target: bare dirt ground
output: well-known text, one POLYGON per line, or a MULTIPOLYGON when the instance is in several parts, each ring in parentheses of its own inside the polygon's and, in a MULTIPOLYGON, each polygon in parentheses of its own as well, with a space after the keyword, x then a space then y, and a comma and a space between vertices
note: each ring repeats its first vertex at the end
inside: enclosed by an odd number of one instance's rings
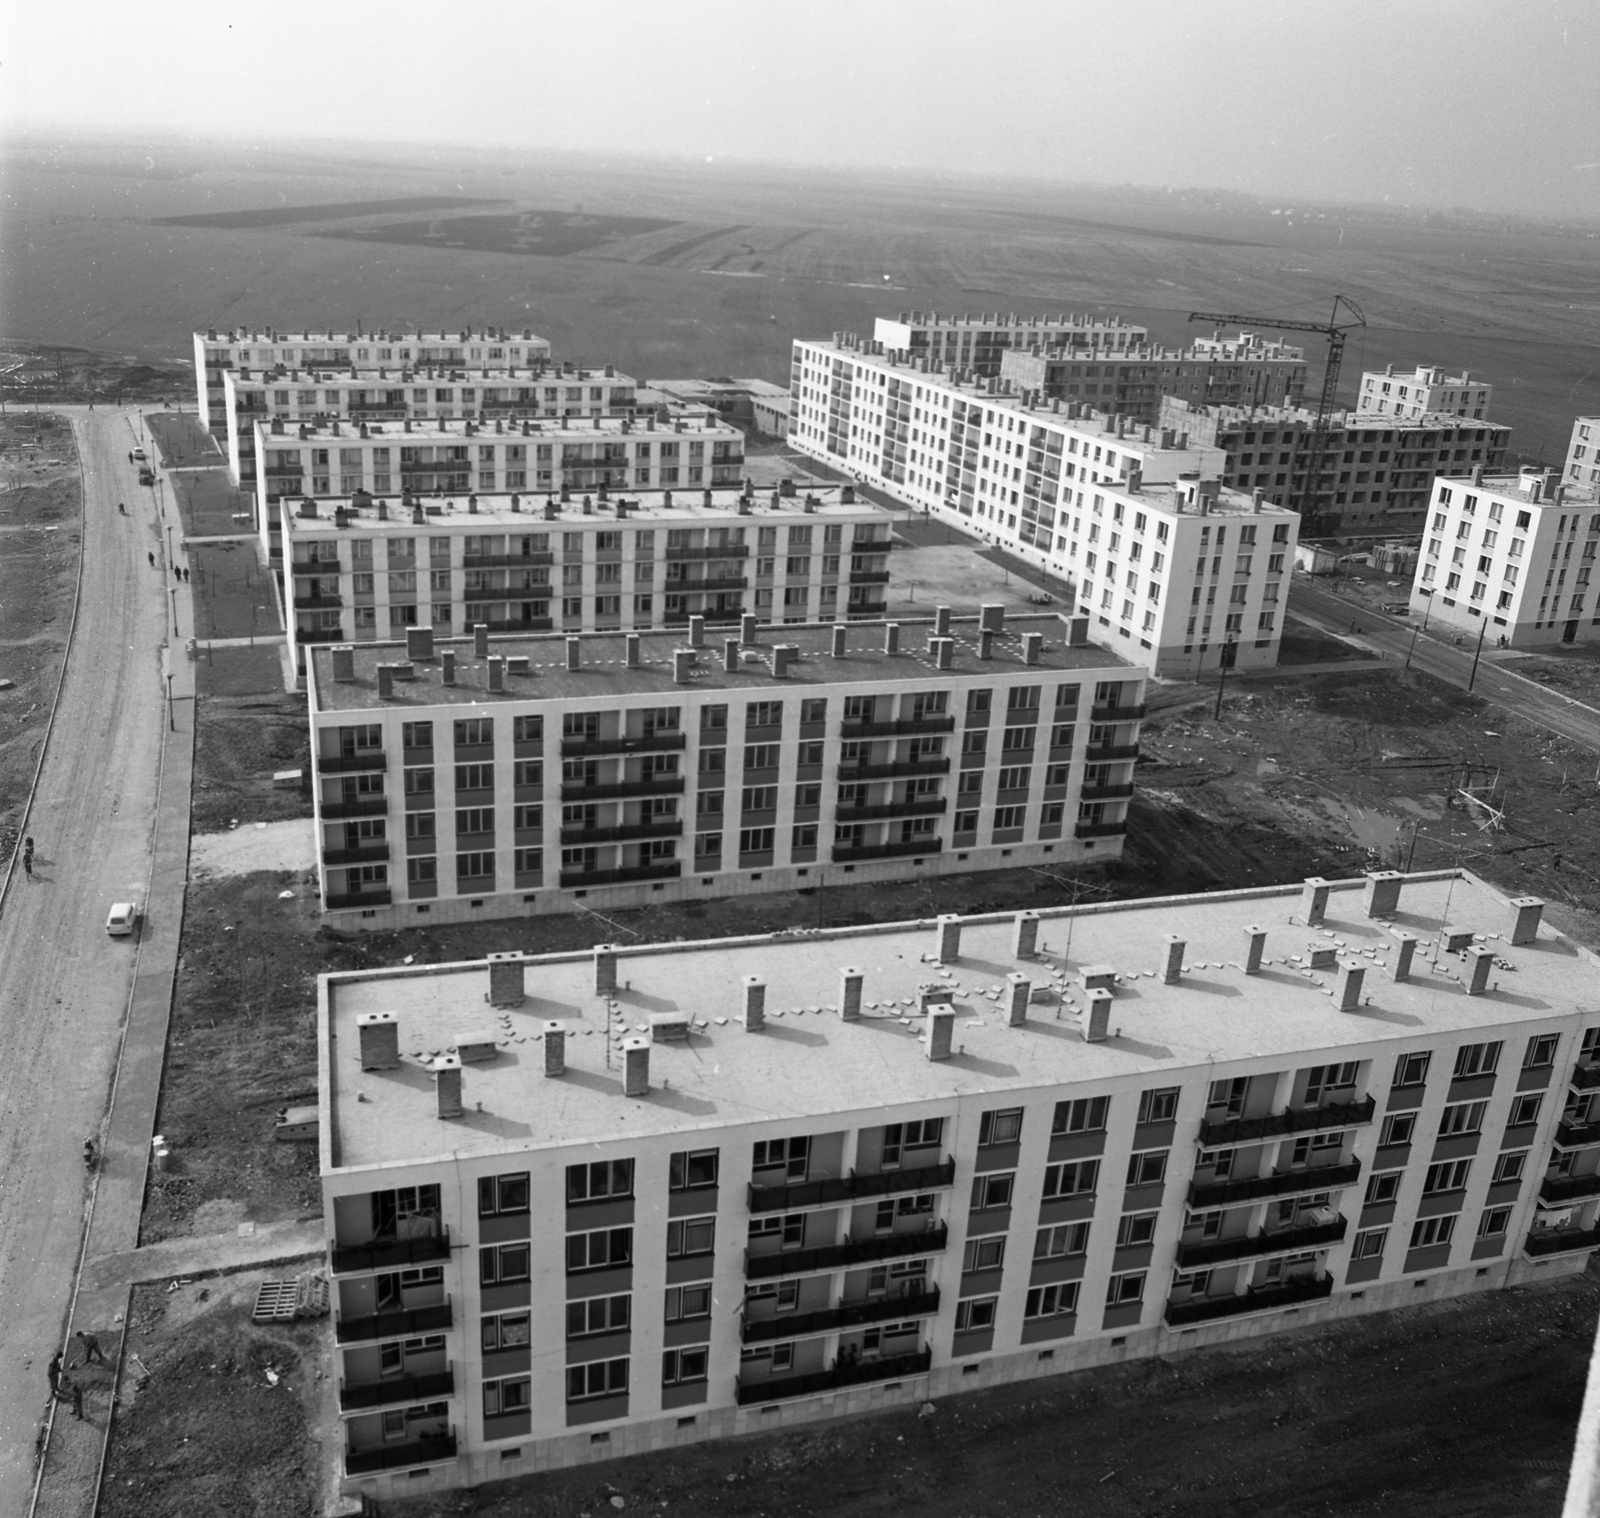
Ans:
MULTIPOLYGON (((192 831, 197 834, 226 831, 232 822, 249 823, 312 816, 310 797, 298 790, 277 789, 273 783, 273 772, 295 769, 307 771, 310 762, 304 698, 282 693, 276 695, 251 696, 208 695, 201 701, 197 729, 196 775, 192 807, 192 831)), ((214 658, 226 667, 231 661, 225 656, 257 650, 216 650, 214 658)), ((200 656, 202 674, 216 668, 203 652, 200 656)))
POLYGON ((0 419, 0 683, 0 716, 0 869, 16 845, 21 810, 32 780, 60 672, 70 620, 81 535, 78 526, 81 491, 77 450, 69 427, 54 417, 14 413, 0 419))
POLYGON ((1022 1518, 1069 1513, 1079 1518, 1297 1518, 1313 1513, 1406 1515, 1410 1518, 1553 1518, 1560 1510, 1600 1289, 1592 1270, 1567 1282, 1448 1301, 1209 1350, 1147 1360, 943 1399, 926 1418, 912 1408, 787 1434, 708 1444, 392 1505, 403 1518, 578 1518, 610 1512, 619 1496, 624 1511, 771 1518, 861 1518, 914 1513, 920 1518, 1022 1518))

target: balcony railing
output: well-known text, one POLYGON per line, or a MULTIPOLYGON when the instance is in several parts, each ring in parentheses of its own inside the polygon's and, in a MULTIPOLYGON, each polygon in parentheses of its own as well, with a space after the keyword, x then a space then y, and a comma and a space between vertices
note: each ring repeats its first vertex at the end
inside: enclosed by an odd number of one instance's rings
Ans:
POLYGON ((923 716, 881 721, 845 721, 841 728, 841 736, 845 741, 920 734, 948 733, 955 729, 955 717, 948 714, 929 714, 923 716))
POLYGON ((1114 800, 1131 798, 1134 793, 1134 787, 1131 782, 1123 783, 1092 785, 1085 785, 1080 792, 1080 799, 1085 802, 1114 800))
POLYGON ((390 856, 390 846, 386 843, 371 843, 357 847, 324 850, 323 863, 328 866, 345 866, 355 864, 386 861, 390 856))
POLYGON ((1556 1147, 1571 1148, 1600 1143, 1600 1122, 1578 1123, 1564 1117, 1558 1125, 1555 1141, 1556 1147))
POLYGON ((724 575, 697 579, 669 579, 666 583, 666 588, 673 593, 684 593, 741 590, 748 588, 748 578, 739 575, 729 576, 724 575))
POLYGON ((935 1164, 903 1169, 889 1170, 768 1187, 751 1184, 748 1189, 749 1210, 756 1214, 877 1197, 929 1191, 952 1186, 955 1168, 953 1160, 944 1160, 935 1164))
POLYGON ((321 817, 325 820, 337 820, 387 815, 388 799, 380 796, 346 801, 342 800, 323 803, 320 808, 321 817))
POLYGON ((1600 1173, 1581 1176, 1548 1177, 1542 1182, 1539 1193, 1540 1199, 1546 1202, 1558 1202, 1600 1195, 1600 1173))
POLYGON ((764 1254, 746 1253, 745 1275, 747 1279, 755 1280, 795 1274, 809 1274, 882 1259, 912 1257, 941 1252, 946 1248, 948 1225, 940 1223, 931 1228, 914 1232, 892 1233, 868 1239, 812 1248, 764 1254))
POLYGON ((1573 1228, 1553 1228, 1531 1230, 1523 1244, 1524 1253, 1535 1258, 1563 1253, 1593 1250, 1600 1247, 1600 1228, 1579 1229, 1573 1228))
POLYGON ((1138 758, 1140 750, 1138 743, 1134 744, 1090 746, 1084 750, 1086 762, 1105 762, 1138 758))
POLYGON ((456 1459, 457 1444, 455 1433, 393 1444, 385 1444, 362 1449, 348 1449, 345 1454, 345 1474, 352 1476, 418 1465, 441 1463, 456 1459))
POLYGON ((1347 1219, 1340 1217, 1326 1224, 1266 1231, 1258 1234, 1233 1238, 1180 1242, 1177 1252, 1177 1263, 1180 1268, 1191 1269, 1224 1261, 1256 1258, 1279 1253, 1289 1253, 1325 1247, 1342 1240, 1347 1228, 1347 1219))
POLYGON ((867 584, 887 584, 890 579, 890 572, 886 570, 851 570, 848 575, 848 583, 852 585, 867 584))
POLYGON ((1114 723, 1140 720, 1146 715, 1146 707, 1142 704, 1127 706, 1096 705, 1091 707, 1091 721, 1098 723, 1114 723))
POLYGON ((897 545, 899 541, 892 538, 878 539, 854 540, 849 546, 850 553, 854 555, 884 553, 893 550, 897 545))
POLYGON ((836 820, 841 823, 944 814, 949 803, 946 798, 918 798, 913 800, 873 804, 855 807, 840 807, 836 813, 836 820))
POLYGON ((740 559, 749 557, 752 549, 747 545, 731 545, 711 547, 691 547, 669 546, 664 549, 663 557, 667 560, 695 560, 740 559))
MULTIPOLYGON (((461 566, 465 569, 513 568, 551 565, 554 561, 554 552, 543 551, 522 554, 465 555, 461 566)), ((435 567, 449 567, 443 565, 435 567)))
POLYGON ((940 1290, 935 1286, 928 1290, 897 1296, 872 1299, 804 1313, 785 1313, 743 1323, 742 1340, 745 1344, 797 1338, 877 1322, 902 1320, 936 1314, 940 1303, 940 1290))
POLYGON ((435 1234, 411 1238, 369 1242, 364 1244, 342 1246, 335 1244, 330 1248, 333 1274, 376 1271, 447 1259, 451 1247, 448 1227, 435 1234))
POLYGON ((317 595, 296 595, 293 600, 294 610, 310 610, 322 608, 337 608, 343 605, 342 597, 337 594, 321 594, 317 595))
POLYGON ((400 1376, 352 1386, 341 1384, 339 1391, 340 1409, 346 1411, 432 1400, 453 1395, 455 1387, 453 1369, 447 1368, 441 1371, 417 1375, 400 1376))
POLYGON ((1164 1319, 1172 1327, 1260 1311, 1271 1310, 1330 1297, 1333 1284, 1331 1275, 1248 1291, 1241 1295, 1191 1299, 1183 1302, 1167 1302, 1164 1319))
POLYGON ((661 880, 680 877, 682 870, 682 860, 676 860, 591 871, 561 870, 558 883, 564 888, 582 888, 637 881, 661 880))
POLYGON ((331 894, 324 895, 323 905, 326 910, 363 909, 391 905, 392 893, 388 888, 375 888, 358 892, 331 894))
POLYGON ((1079 839, 1118 836, 1126 834, 1128 830, 1128 822, 1124 819, 1122 820, 1093 823, 1076 823, 1074 829, 1074 836, 1079 839))
POLYGON ((376 750, 350 754, 330 755, 319 754, 316 760, 318 772, 324 774, 366 772, 382 770, 387 767, 387 755, 383 750, 376 750))
POLYGON ((339 1318, 336 1325, 336 1339, 339 1344, 345 1344, 411 1336, 447 1330, 453 1326, 452 1304, 448 1299, 442 1303, 357 1317, 339 1318))
POLYGON ((560 842, 566 846, 575 846, 621 842, 633 840, 682 837, 683 823, 681 819, 664 819, 603 826, 568 825, 561 828, 560 842))
POLYGON ((1585 1090, 1600 1087, 1600 1065, 1579 1065, 1574 1067, 1569 1083, 1576 1089, 1585 1090))
POLYGON ((922 759, 871 763, 841 764, 837 773, 840 782, 860 781, 948 774, 952 763, 947 757, 931 757, 922 759))
POLYGON ((862 1361, 801 1375, 747 1382, 741 1378, 737 1382, 737 1401, 741 1406, 818 1393, 843 1386, 896 1379, 926 1373, 931 1362, 931 1351, 925 1348, 911 1354, 862 1361))
POLYGON ((626 781, 589 784, 567 781, 561 784, 561 799, 564 803, 662 795, 681 795, 686 787, 684 777, 680 775, 665 775, 626 781))
POLYGON ((1283 1135, 1365 1125, 1373 1120, 1376 1104, 1371 1096, 1356 1102, 1334 1103, 1311 1109, 1286 1111, 1252 1119, 1236 1118, 1202 1122, 1198 1140, 1203 1147, 1209 1148, 1283 1135))
POLYGON ((847 615, 858 620, 880 617, 887 611, 887 601, 867 602, 858 602, 850 601, 846 607, 847 615))
POLYGON ((851 862, 936 853, 943 849, 943 840, 937 836, 930 835, 923 838, 854 845, 836 844, 832 846, 831 857, 833 862, 851 862))
POLYGON ((1354 1159, 1341 1164, 1303 1168, 1245 1179, 1190 1183, 1189 1204, 1195 1207, 1213 1207, 1293 1194, 1337 1189, 1355 1183, 1361 1172, 1360 1160, 1354 1159))
POLYGON ((563 758, 586 757, 647 752, 680 751, 686 749, 686 735, 680 731, 662 731, 647 735, 601 737, 580 736, 562 737, 560 751, 563 758))
POLYGON ((700 610, 670 609, 663 614, 663 624, 667 626, 686 626, 693 617, 700 617, 709 625, 719 625, 737 623, 742 619, 743 611, 737 607, 705 608, 700 610))

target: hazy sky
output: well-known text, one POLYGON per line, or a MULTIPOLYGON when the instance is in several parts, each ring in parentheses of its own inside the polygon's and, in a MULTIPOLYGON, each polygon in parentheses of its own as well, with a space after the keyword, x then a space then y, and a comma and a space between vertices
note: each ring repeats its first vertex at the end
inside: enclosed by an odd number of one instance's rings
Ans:
POLYGON ((1269 195, 1377 199, 1600 217, 1600 0, 818 0, 764 5, 753 0, 610 0, 460 0, 444 6, 308 0, 245 8, 207 0, 91 1, 86 7, 15 3, 0 8, 0 111, 7 126, 73 126, 203 134, 458 142, 783 160, 851 167, 893 166, 1159 185, 1230 187, 1269 195))

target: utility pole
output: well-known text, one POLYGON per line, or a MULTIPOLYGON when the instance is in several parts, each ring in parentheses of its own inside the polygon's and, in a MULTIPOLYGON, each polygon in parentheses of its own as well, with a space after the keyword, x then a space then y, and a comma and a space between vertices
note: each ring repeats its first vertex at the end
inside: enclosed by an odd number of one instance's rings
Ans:
POLYGON ((1466 688, 1469 693, 1472 691, 1478 666, 1482 648, 1487 629, 1487 619, 1484 619, 1480 631, 1480 635, 1476 646, 1468 684, 1466 688))
POLYGON ((1420 626, 1414 628, 1413 635, 1403 667, 1408 670, 1421 628, 1420 626))
POLYGON ((1220 720, 1227 672, 1234 662, 1235 652, 1235 641, 1229 637, 1220 652, 1218 692, 1213 721, 1220 720))

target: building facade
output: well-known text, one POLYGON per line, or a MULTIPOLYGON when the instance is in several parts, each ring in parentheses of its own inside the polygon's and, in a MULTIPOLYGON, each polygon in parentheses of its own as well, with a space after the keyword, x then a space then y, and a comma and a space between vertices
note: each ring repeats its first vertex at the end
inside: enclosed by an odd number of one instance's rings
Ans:
POLYGON ((1074 864, 1119 856, 1143 709, 1144 672, 1085 642, 1083 627, 1050 615, 1010 619, 991 606, 980 624, 942 614, 933 625, 839 624, 764 630, 751 615, 730 635, 708 633, 698 618, 682 633, 649 632, 441 643, 420 628, 405 643, 308 650, 307 673, 323 910, 333 921, 371 928, 622 906, 789 889, 849 878, 859 882, 1043 863, 1074 864))
MULTIPOLYGON (((1437 414, 1401 422, 1373 414, 1341 412, 1330 415, 1316 498, 1318 522, 1329 535, 1421 534, 1435 480, 1438 476, 1464 476, 1479 468, 1494 470, 1502 465, 1511 430, 1502 424, 1463 421, 1455 415, 1437 414)), ((1224 451, 1224 484, 1241 489, 1259 489, 1273 502, 1296 508, 1301 500, 1312 447, 1316 413, 1306 408, 1197 407, 1175 397, 1162 402, 1161 427, 1186 431, 1192 439, 1224 451)))
POLYGON ((1563 469, 1563 479, 1568 485, 1600 490, 1600 416, 1575 418, 1563 469))
POLYGON ((1033 348, 1057 348, 1108 357, 1127 350, 1148 347, 1148 329, 1118 318, 1070 314, 1036 317, 994 314, 956 316, 931 312, 902 312, 894 319, 876 318, 873 339, 899 361, 929 360, 985 378, 1000 376, 1003 358, 1008 352, 1033 348))
POLYGON ((211 329, 193 334, 197 410, 202 424, 222 442, 226 415, 224 375, 238 368, 303 370, 368 369, 391 366, 519 366, 550 359, 550 342, 525 329, 519 336, 502 328, 465 329, 457 333, 335 332, 296 334, 270 329, 211 329))
POLYGON ((1600 538, 1600 497, 1594 489, 1559 484, 1555 475, 1526 469, 1518 475, 1475 475, 1468 479, 1441 479, 1435 483, 1431 512, 1410 595, 1412 614, 1462 630, 1495 646, 1530 647, 1600 640, 1600 600, 1592 580, 1600 538))
POLYGON ((1362 880, 708 943, 680 943, 321 977, 318 1009, 320 1158, 332 1280, 344 1490, 406 1494, 901 1406, 954 1393, 1578 1273, 1599 1243, 1600 974, 1594 956, 1540 923, 1541 902, 1507 898, 1468 873, 1381 874, 1362 880))
POLYGON ((882 616, 891 542, 891 513, 859 500, 849 485, 796 495, 792 486, 757 501, 735 486, 699 492, 646 491, 588 504, 556 497, 540 505, 503 495, 392 509, 370 499, 280 501, 286 577, 293 582, 289 638, 297 669, 303 674, 305 646, 320 643, 403 639, 411 627, 429 627, 440 637, 464 635, 480 624, 495 634, 685 627, 696 614, 712 625, 735 624, 749 611, 763 623, 802 623, 882 616))
POLYGON ((1486 421, 1493 387, 1483 379, 1475 379, 1466 371, 1453 376, 1440 366, 1420 366, 1412 372, 1396 373, 1391 364, 1382 372, 1363 372, 1357 406, 1358 413, 1408 420, 1421 420, 1433 415, 1446 415, 1486 421))
POLYGON ((849 471, 930 516, 942 517, 1063 580, 1065 596, 1089 619, 1091 639, 1161 675, 1181 678, 1229 662, 1243 666, 1275 664, 1299 520, 1294 511, 1221 487, 1224 454, 1177 431, 1143 427, 1073 402, 1038 403, 1007 391, 1005 380, 971 381, 945 373, 930 362, 905 363, 847 337, 836 343, 795 342, 791 446, 849 471))

